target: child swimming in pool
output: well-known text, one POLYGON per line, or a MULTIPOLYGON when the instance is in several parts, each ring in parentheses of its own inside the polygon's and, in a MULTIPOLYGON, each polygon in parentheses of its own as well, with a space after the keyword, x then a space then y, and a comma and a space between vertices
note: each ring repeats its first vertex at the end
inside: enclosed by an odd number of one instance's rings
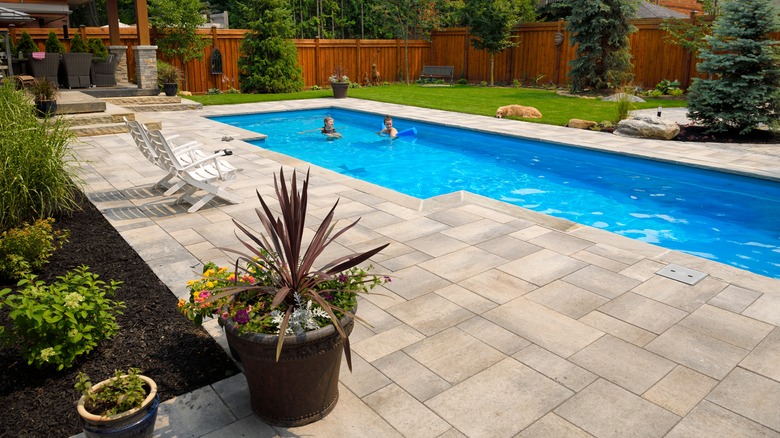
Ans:
POLYGON ((391 116, 386 115, 384 119, 384 124, 385 128, 381 131, 376 134, 381 135, 387 135, 394 139, 397 136, 398 132, 393 126, 393 122, 391 116))
POLYGON ((327 115, 324 119, 324 125, 321 130, 321 133, 332 139, 343 137, 340 133, 338 133, 334 127, 334 119, 327 115))

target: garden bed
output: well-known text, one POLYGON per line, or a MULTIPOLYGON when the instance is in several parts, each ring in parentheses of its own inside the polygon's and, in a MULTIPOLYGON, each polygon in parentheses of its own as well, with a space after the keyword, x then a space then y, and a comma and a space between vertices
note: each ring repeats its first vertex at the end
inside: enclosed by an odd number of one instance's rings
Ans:
MULTIPOLYGON (((106 283, 112 279, 124 282, 117 292, 117 299, 125 302, 127 307, 117 320, 121 328, 117 336, 102 343, 99 348, 77 362, 73 368, 61 371, 36 369, 27 365, 12 349, 0 349, 0 407, 0 437, 67 437, 81 432, 75 405, 79 395, 73 388, 77 372, 83 371, 92 377, 93 383, 113 375, 115 369, 137 367, 156 381, 163 401, 221 380, 239 372, 234 364, 205 330, 196 326, 177 311, 177 299, 89 201, 80 195, 79 200, 84 210, 56 220, 55 227, 70 230, 69 242, 56 251, 40 277, 48 282, 84 263, 106 283)), ((0 313, 0 322, 7 325, 7 309, 0 313)))

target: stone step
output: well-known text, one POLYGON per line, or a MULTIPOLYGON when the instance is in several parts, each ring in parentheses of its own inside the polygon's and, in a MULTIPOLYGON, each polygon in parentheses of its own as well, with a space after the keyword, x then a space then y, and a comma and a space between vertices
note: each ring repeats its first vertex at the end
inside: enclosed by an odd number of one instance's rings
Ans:
POLYGON ((122 118, 127 118, 129 120, 135 120, 135 114, 129 110, 125 112, 117 113, 110 113, 106 112, 102 113, 78 114, 74 115, 64 115, 65 119, 73 126, 83 126, 96 124, 100 124, 123 123, 124 119, 122 118))
MULTIPOLYGON (((128 132, 127 125, 123 122, 119 123, 109 123, 95 124, 76 126, 71 126, 71 130, 77 137, 125 133, 128 132)), ((145 123, 148 129, 162 129, 162 123, 153 121, 145 123)))
POLYGON ((149 112, 172 111, 182 111, 202 109, 202 104, 190 101, 188 102, 161 104, 131 105, 121 105, 127 109, 136 112, 149 112))
POLYGON ((181 102, 181 98, 178 96, 170 96, 159 95, 155 96, 141 96, 119 97, 103 98, 100 100, 117 105, 124 106, 156 105, 161 104, 177 104, 181 102))

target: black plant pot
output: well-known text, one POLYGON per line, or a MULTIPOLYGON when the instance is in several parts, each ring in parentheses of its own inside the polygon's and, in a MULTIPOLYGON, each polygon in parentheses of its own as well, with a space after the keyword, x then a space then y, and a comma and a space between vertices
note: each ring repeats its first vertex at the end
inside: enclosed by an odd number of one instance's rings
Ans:
POLYGON ((164 91, 166 96, 176 96, 178 91, 178 84, 176 83, 164 83, 163 86, 164 91))
POLYGON ((35 102, 35 106, 38 113, 39 117, 47 117, 51 116, 55 114, 57 109, 57 100, 47 100, 43 101, 37 100, 35 102))
POLYGON ((331 86, 333 93, 334 98, 338 99, 347 97, 347 91, 351 83, 345 82, 344 83, 338 82, 331 82, 331 86))

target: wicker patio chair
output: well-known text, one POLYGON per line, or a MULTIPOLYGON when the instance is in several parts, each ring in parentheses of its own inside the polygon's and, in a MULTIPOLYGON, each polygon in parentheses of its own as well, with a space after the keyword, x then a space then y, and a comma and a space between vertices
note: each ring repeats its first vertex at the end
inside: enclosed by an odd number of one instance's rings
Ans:
POLYGON ((118 57, 112 53, 108 55, 105 61, 97 61, 93 58, 90 76, 92 85, 99 87, 110 86, 116 86, 117 84, 115 73, 116 72, 118 57))

